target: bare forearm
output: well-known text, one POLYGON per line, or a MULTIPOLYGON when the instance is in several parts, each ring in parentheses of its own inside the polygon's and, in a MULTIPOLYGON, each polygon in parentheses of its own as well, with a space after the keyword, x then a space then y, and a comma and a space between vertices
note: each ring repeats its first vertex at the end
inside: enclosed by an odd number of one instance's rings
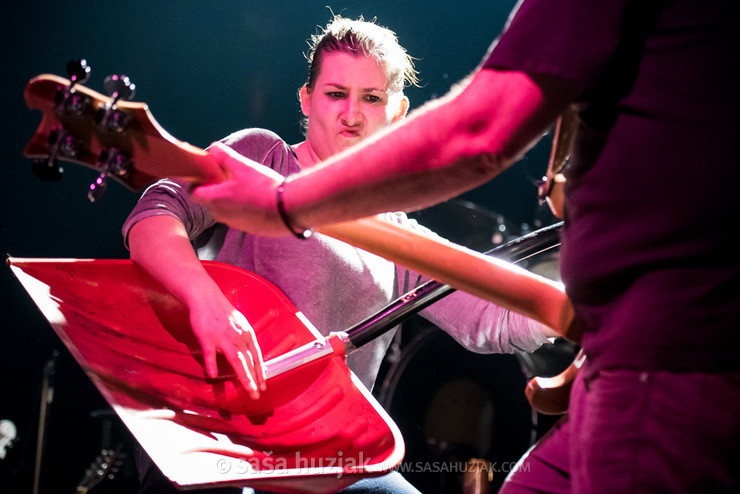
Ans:
POLYGON ((435 204, 485 183, 516 161, 543 132, 560 110, 545 104, 542 89, 524 74, 486 71, 476 74, 470 84, 460 91, 425 106, 413 114, 403 123, 339 155, 322 165, 289 179, 284 196, 285 206, 296 225, 307 227, 351 219, 390 210, 413 210, 435 204))
POLYGON ((172 216, 162 215, 147 218, 134 225, 129 234, 130 258, 161 283, 180 300, 189 305, 193 299, 200 296, 215 284, 205 271, 190 243, 182 223, 172 216))

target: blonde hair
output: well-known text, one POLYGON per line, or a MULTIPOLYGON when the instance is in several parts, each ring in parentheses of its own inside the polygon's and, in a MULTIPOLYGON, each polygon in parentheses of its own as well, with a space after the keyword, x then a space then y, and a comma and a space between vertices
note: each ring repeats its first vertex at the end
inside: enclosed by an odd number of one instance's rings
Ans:
POLYGON ((339 51, 352 54, 369 56, 374 58, 384 66, 390 92, 402 92, 405 87, 414 85, 418 86, 419 81, 417 72, 414 67, 413 59, 399 43, 395 33, 390 30, 375 23, 375 19, 366 22, 361 15, 357 20, 344 18, 336 14, 329 23, 309 40, 309 50, 305 55, 309 65, 309 72, 306 84, 307 88, 312 89, 321 67, 323 53, 339 51))

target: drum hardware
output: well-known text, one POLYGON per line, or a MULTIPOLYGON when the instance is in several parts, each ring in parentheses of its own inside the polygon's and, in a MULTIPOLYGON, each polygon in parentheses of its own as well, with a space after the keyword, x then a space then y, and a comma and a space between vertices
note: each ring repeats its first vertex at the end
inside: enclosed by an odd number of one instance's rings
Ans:
POLYGON ((33 494, 39 494, 41 475, 41 468, 45 451, 48 428, 47 419, 54 396, 54 385, 57 359, 59 355, 58 351, 54 350, 51 357, 44 366, 42 381, 40 408, 38 427, 37 443, 33 483, 33 494))
POLYGON ((493 472, 486 460, 476 458, 472 458, 468 461, 463 480, 463 494, 490 494, 490 485, 493 479, 493 472))

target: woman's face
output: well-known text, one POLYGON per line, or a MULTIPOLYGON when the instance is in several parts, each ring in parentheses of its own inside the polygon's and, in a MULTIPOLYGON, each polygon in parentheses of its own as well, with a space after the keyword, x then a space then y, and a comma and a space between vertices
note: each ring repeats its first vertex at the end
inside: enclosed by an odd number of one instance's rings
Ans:
POLYGON ((315 81, 313 89, 309 91, 305 86, 300 90, 302 112, 308 117, 307 141, 319 159, 323 160, 353 145, 404 116, 409 103, 400 93, 390 94, 387 88, 386 74, 375 58, 362 55, 357 56, 342 52, 329 52, 323 54, 320 71, 315 81))

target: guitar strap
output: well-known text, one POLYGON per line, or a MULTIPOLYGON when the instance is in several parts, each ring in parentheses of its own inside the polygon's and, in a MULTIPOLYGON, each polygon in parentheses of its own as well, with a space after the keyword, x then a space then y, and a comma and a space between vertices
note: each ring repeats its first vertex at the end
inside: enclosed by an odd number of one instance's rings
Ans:
POLYGON ((555 216, 562 219, 563 215, 564 194, 563 189, 565 182, 564 172, 571 160, 572 146, 578 123, 575 112, 570 106, 558 119, 555 125, 553 140, 547 171, 538 192, 540 202, 547 202, 555 216))

